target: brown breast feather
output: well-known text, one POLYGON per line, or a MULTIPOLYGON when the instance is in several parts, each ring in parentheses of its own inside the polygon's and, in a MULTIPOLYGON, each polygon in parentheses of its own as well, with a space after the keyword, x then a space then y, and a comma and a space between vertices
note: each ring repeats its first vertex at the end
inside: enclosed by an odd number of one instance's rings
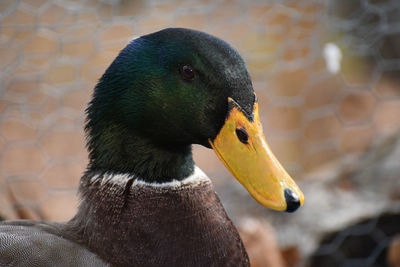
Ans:
POLYGON ((145 183, 135 183, 132 178, 125 185, 110 183, 103 183, 84 176, 81 182, 82 201, 78 214, 68 224, 68 232, 74 232, 73 236, 102 258, 116 266, 249 266, 248 257, 237 231, 225 211, 208 178, 196 183, 183 184, 176 187, 153 186, 145 183))

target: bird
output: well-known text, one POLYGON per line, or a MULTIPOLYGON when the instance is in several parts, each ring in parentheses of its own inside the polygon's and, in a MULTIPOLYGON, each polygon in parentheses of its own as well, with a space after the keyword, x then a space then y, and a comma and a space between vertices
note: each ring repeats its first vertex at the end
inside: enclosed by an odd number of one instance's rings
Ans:
POLYGON ((275 157, 265 140, 258 112, 258 104, 247 67, 242 57, 230 44, 212 35, 196 30, 181 28, 168 28, 133 39, 121 51, 99 80, 87 107, 85 127, 89 162, 79 184, 80 203, 76 214, 69 221, 62 223, 21 220, 0 222, 0 266, 249 266, 249 259, 238 232, 223 207, 209 178, 195 163, 192 156, 192 144, 198 144, 214 150, 219 158, 233 175, 261 205, 272 209, 292 212, 304 204, 304 196, 299 188, 275 157))

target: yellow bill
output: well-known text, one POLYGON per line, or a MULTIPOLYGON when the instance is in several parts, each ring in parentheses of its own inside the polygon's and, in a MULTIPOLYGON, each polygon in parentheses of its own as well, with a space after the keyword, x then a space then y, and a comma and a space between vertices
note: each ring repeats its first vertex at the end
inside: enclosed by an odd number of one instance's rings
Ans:
POLYGON ((240 107, 232 98, 228 98, 230 112, 222 128, 214 140, 209 140, 212 147, 220 159, 235 177, 261 205, 276 210, 284 210, 289 212, 293 212, 304 203, 304 196, 296 184, 284 169, 273 154, 265 140, 259 118, 258 109, 258 104, 254 103, 253 116, 253 121, 248 119, 240 107))

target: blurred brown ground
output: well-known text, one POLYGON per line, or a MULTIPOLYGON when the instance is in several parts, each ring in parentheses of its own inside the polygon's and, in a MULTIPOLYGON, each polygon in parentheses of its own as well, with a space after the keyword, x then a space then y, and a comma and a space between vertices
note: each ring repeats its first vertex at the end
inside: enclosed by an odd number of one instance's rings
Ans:
MULTIPOLYGON (((247 1, 241 0, 205 1, 137 1, 89 0, 85 1, 27 0, 20 1, 4 0, 0 2, 0 215, 8 219, 22 218, 67 221, 75 212, 78 201, 76 195, 78 182, 87 162, 83 129, 85 108, 97 80, 118 53, 132 38, 168 27, 185 27, 206 31, 231 43, 240 53, 247 63, 259 101, 262 122, 267 140, 278 158, 297 181, 304 181, 307 173, 331 161, 359 158, 374 143, 396 133, 400 128, 400 95, 399 82, 392 76, 399 77, 399 70, 388 71, 380 65, 372 65, 361 57, 347 57, 348 51, 343 47, 342 67, 340 73, 332 73, 327 70, 323 55, 324 46, 335 35, 327 19, 325 1, 247 1)), ((211 150, 194 146, 195 161, 215 182, 217 190, 235 182, 211 150)))

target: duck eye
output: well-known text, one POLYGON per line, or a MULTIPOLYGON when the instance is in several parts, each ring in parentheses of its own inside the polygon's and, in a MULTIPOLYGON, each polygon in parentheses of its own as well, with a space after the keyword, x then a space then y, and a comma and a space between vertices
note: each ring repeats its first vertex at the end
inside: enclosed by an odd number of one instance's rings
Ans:
POLYGON ((181 75, 185 78, 190 80, 194 78, 195 73, 193 69, 190 65, 183 65, 180 70, 181 75))
POLYGON ((245 129, 243 128, 237 128, 236 130, 236 134, 240 142, 245 143, 243 144, 248 144, 248 139, 249 137, 245 129))

